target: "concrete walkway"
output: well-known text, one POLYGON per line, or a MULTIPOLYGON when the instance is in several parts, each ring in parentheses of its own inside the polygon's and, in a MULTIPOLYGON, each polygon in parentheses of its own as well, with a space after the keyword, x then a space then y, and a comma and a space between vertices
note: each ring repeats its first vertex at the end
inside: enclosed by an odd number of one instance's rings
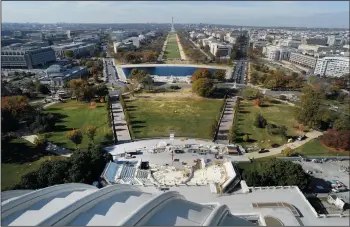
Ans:
POLYGON ((176 38, 180 54, 181 58, 181 59, 186 60, 187 60, 186 56, 183 50, 182 46, 180 42, 180 40, 178 36, 178 34, 176 34, 176 38))
POLYGON ((234 115, 234 107, 236 103, 237 97, 231 97, 227 99, 226 105, 224 111, 223 116, 220 122, 219 127, 217 138, 216 142, 222 144, 229 144, 229 140, 228 135, 230 130, 232 126, 234 115))
POLYGON ((271 151, 266 153, 262 153, 254 152, 245 154, 245 156, 249 157, 250 158, 256 158, 254 159, 265 157, 276 155, 280 154, 286 147, 289 147, 293 149, 297 148, 310 141, 322 135, 322 132, 320 132, 315 130, 307 133, 306 134, 307 138, 305 140, 299 141, 297 140, 291 143, 288 143, 281 146, 277 148, 272 148, 268 150, 271 151))
POLYGON ((199 48, 197 44, 196 44, 190 39, 189 39, 191 43, 205 55, 206 55, 206 56, 208 59, 212 59, 212 57, 210 56, 200 48, 199 48))
POLYGON ((115 96, 111 96, 111 103, 113 116, 115 129, 117 136, 118 142, 130 142, 131 140, 129 129, 125 120, 125 118, 123 110, 119 100, 118 100, 116 94, 115 96))

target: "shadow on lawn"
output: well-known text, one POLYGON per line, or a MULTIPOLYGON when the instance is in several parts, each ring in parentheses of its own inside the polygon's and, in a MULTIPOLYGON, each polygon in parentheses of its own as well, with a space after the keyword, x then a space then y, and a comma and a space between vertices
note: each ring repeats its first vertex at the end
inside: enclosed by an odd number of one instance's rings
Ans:
POLYGON ((31 145, 31 144, 23 139, 22 140, 18 140, 12 139, 12 140, 2 146, 1 153, 2 163, 16 163, 21 164, 38 160, 42 157, 46 156, 51 154, 45 152, 45 153, 31 145))
POLYGON ((54 118, 57 124, 58 123, 64 122, 64 120, 63 119, 68 117, 69 116, 61 113, 50 113, 53 114, 54 118))
POLYGON ((60 132, 69 131, 73 130, 73 128, 69 128, 64 125, 55 125, 55 127, 53 131, 56 132, 60 132))

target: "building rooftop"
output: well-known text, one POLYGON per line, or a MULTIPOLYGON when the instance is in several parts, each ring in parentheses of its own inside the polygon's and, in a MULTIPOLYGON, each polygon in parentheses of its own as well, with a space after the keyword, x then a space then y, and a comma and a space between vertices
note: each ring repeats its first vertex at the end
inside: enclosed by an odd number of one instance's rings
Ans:
POLYGON ((181 225, 198 226, 205 225, 218 226, 223 224, 233 226, 253 226, 254 224, 242 218, 233 216, 225 205, 221 205, 217 203, 205 204, 196 203, 185 199, 180 193, 173 191, 164 192, 156 191, 152 193, 143 191, 143 188, 127 185, 117 185, 109 186, 99 189, 90 185, 73 183, 69 184, 57 185, 27 193, 21 196, 9 198, 2 202, 2 216, 1 222, 3 226, 16 225, 36 226, 39 225, 50 226, 54 225, 63 226, 86 226, 90 225, 97 226, 133 226, 137 225, 142 226, 156 225, 173 226, 181 225))

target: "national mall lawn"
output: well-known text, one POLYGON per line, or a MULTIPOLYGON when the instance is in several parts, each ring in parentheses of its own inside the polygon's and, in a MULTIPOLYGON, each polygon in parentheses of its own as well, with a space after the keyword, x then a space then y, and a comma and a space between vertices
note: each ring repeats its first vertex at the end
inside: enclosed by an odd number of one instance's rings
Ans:
POLYGON ((192 93, 190 88, 182 88, 181 90, 172 92, 158 93, 141 93, 127 99, 125 99, 131 122, 131 132, 135 138, 165 137, 169 137, 169 132, 171 129, 175 130, 175 137, 187 137, 208 139, 212 139, 211 130, 212 125, 220 116, 220 109, 223 104, 223 99, 202 98, 192 93))

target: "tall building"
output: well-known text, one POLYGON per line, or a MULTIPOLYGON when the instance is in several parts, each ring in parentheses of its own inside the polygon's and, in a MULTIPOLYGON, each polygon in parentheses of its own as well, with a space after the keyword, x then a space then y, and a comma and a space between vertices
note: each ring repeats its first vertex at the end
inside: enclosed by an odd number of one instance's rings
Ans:
POLYGON ((33 47, 25 48, 21 46, 19 47, 9 46, 1 50, 1 68, 20 68, 27 69, 40 68, 48 64, 56 61, 55 51, 50 47, 33 47))
POLYGON ((314 72, 315 75, 317 75, 329 77, 340 77, 348 73, 349 73, 349 57, 325 57, 317 60, 316 66, 314 72))

